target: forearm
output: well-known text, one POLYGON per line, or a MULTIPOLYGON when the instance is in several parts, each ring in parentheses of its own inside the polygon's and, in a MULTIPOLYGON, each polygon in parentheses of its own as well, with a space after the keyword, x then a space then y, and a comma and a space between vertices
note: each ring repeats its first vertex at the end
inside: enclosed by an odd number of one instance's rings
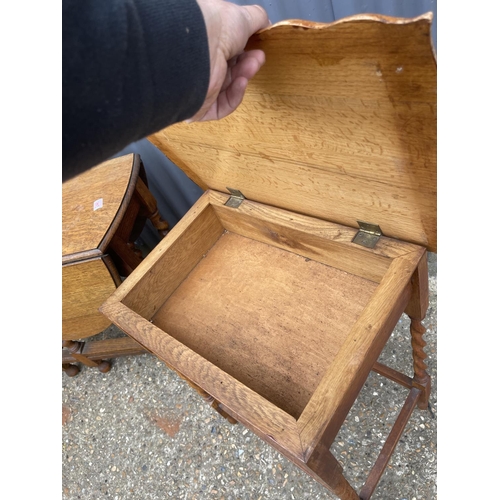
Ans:
POLYGON ((209 52, 205 24, 196 0, 63 0, 63 180, 107 159, 127 145, 169 125, 193 116, 200 108, 206 96, 210 74, 209 52))

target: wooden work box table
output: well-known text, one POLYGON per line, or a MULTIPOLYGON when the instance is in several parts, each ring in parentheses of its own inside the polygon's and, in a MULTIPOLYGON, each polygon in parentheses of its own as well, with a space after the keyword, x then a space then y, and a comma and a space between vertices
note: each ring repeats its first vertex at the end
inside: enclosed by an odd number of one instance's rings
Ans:
POLYGON ((370 498, 414 408, 427 409, 431 381, 426 371, 422 321, 428 306, 427 250, 436 252, 436 64, 430 38, 431 14, 406 20, 364 14, 326 25, 300 21, 283 22, 257 33, 247 47, 264 49, 267 63, 250 83, 241 106, 230 116, 218 122, 179 124, 154 134, 150 140, 206 191, 186 215, 104 304, 100 310, 114 323, 192 384, 224 415, 242 423, 342 499, 370 498), (408 397, 360 493, 354 492, 329 448, 372 369, 407 388, 408 397), (410 377, 376 361, 403 312, 411 318, 414 376, 410 377))

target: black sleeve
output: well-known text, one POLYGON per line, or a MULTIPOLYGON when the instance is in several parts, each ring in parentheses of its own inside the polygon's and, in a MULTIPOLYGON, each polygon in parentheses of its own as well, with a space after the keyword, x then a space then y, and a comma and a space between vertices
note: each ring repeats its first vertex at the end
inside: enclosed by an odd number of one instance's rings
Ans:
POLYGON ((196 0, 63 0, 62 35, 62 153, 63 181, 107 159, 131 143, 172 124, 193 116, 202 105, 208 88, 210 69, 208 41, 203 16, 196 0))

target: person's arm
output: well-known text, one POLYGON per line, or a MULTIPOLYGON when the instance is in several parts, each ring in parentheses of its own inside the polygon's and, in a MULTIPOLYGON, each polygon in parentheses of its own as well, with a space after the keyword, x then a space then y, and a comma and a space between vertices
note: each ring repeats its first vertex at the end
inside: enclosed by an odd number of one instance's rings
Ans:
POLYGON ((62 24, 63 114, 62 118, 63 180, 107 159, 127 145, 161 128, 190 117, 202 106, 208 88, 210 72, 209 49, 204 19, 196 0, 64 0, 62 24))
POLYGON ((249 35, 270 23, 264 10, 259 7, 243 7, 217 0, 63 0, 63 120, 63 181, 107 159, 131 143, 172 124, 186 119, 201 120, 223 118, 240 104, 247 83, 265 61, 261 51, 241 55, 249 35))

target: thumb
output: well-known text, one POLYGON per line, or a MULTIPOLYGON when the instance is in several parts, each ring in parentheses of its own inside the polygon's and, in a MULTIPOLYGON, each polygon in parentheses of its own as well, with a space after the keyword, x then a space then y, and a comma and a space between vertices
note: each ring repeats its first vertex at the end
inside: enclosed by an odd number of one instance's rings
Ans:
POLYGON ((242 6, 243 12, 247 21, 247 37, 249 37, 256 32, 269 26, 271 23, 265 10, 261 6, 257 5, 251 5, 247 6, 242 6))

